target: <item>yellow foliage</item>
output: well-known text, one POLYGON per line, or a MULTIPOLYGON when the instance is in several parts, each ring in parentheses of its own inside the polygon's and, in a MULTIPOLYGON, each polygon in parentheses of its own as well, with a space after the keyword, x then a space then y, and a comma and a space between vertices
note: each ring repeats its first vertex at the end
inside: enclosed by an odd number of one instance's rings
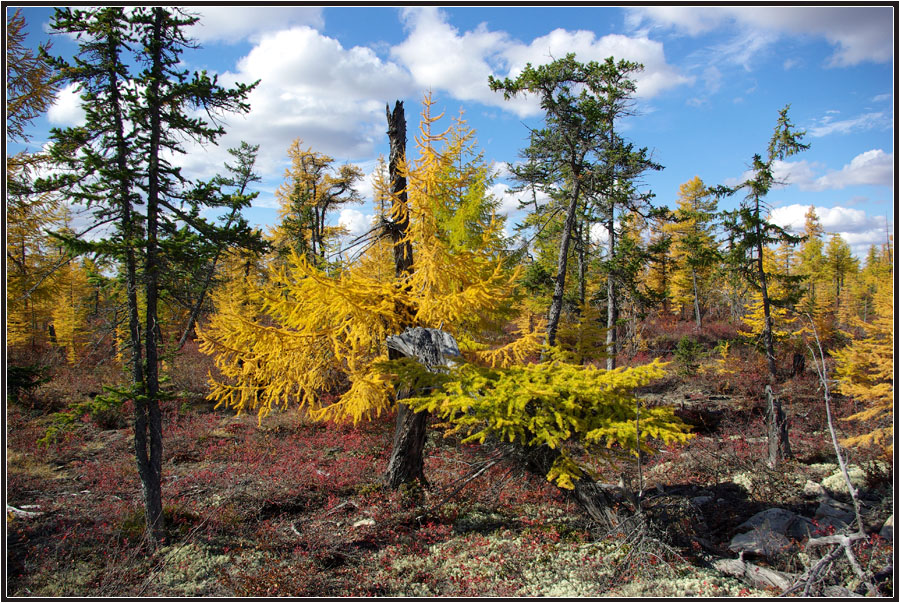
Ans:
MULTIPOLYGON (((772 322, 772 336, 776 341, 798 336, 807 328, 788 308, 777 306, 770 302, 770 315, 772 322)), ((763 301, 761 292, 756 291, 751 294, 751 298, 742 319, 743 327, 738 329, 738 333, 749 338, 759 338, 764 330, 765 322, 763 301)), ((777 279, 769 278, 768 283, 769 300, 782 298, 786 295, 784 289, 777 279)), ((767 274, 771 274, 774 255, 771 249, 764 248, 764 266, 767 274)))
POLYGON ((88 291, 87 275, 83 266, 73 260, 60 269, 52 313, 52 317, 57 343, 65 348, 67 360, 70 365, 74 364, 78 356, 78 352, 84 343, 86 319, 88 311, 85 301, 88 291))
POLYGON ((557 344, 563 356, 559 358, 579 365, 591 360, 598 360, 606 357, 606 339, 607 329, 605 323, 605 317, 601 317, 599 309, 594 304, 586 303, 578 314, 571 319, 561 321, 557 335, 557 344))
POLYGON ((670 407, 642 408, 640 415, 640 435, 637 431, 637 399, 632 390, 665 375, 665 364, 657 359, 647 365, 609 371, 591 366, 583 366, 557 361, 498 369, 490 369, 467 364, 454 368, 444 380, 438 391, 427 396, 408 398, 404 401, 416 410, 426 410, 436 413, 453 427, 448 431, 465 435, 463 442, 483 442, 489 437, 533 447, 544 445, 561 453, 546 478, 563 488, 572 488, 585 471, 574 461, 572 447, 576 446, 599 458, 605 458, 611 449, 652 452, 651 439, 665 443, 685 442, 691 437, 688 426, 675 417, 670 407))
POLYGON ((870 325, 857 320, 858 326, 865 328, 866 338, 853 340, 847 347, 832 353, 837 362, 835 372, 838 383, 837 391, 868 405, 865 409, 846 418, 846 420, 872 422, 875 426, 874 430, 863 435, 846 439, 844 443, 851 446, 883 448, 888 456, 892 453, 894 382, 894 325, 893 320, 894 302, 891 281, 886 281, 874 295, 875 316, 870 325))
POLYGON ((516 326, 515 339, 504 345, 495 348, 491 348, 467 338, 460 341, 460 349, 464 357, 473 362, 490 366, 492 368, 505 368, 518 364, 523 364, 540 353, 545 341, 545 327, 543 319, 538 319, 526 311, 514 320, 516 326))
MULTIPOLYGON (((414 163, 401 168, 406 170, 409 220, 408 237, 413 247, 414 271, 396 278, 392 264, 392 251, 386 238, 369 248, 359 260, 333 275, 310 263, 305 256, 292 251, 280 265, 270 267, 264 283, 250 281, 241 284, 240 303, 219 296, 215 298, 216 312, 207 327, 200 330, 200 350, 213 355, 223 378, 212 382, 211 400, 240 411, 257 410, 261 419, 273 405, 285 406, 293 402, 308 408, 317 418, 358 420, 379 414, 392 406, 392 385, 377 367, 386 359, 385 338, 410 326, 441 328, 458 337, 477 336, 509 314, 516 273, 510 273, 495 251, 496 227, 491 221, 481 235, 482 245, 452 246, 442 234, 441 225, 435 217, 435 200, 460 190, 452 168, 461 146, 436 147, 446 140, 447 133, 433 134, 431 128, 438 118, 430 116, 431 99, 426 97, 420 133, 416 138, 420 158, 414 163), (332 405, 322 401, 322 393, 335 392, 347 379, 350 387, 332 405)), ((513 350, 506 355, 517 357, 513 350)))

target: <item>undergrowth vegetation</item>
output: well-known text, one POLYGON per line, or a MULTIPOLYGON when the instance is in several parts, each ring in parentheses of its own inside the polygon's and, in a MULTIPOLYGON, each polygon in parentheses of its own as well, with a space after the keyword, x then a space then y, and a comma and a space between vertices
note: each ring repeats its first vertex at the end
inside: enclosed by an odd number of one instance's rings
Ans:
MULTIPOLYGON (((7 513, 8 596, 737 596, 778 594, 776 590, 750 586, 708 566, 711 549, 729 557, 728 544, 742 522, 763 509, 779 507, 812 517, 817 504, 803 489, 835 472, 835 457, 826 436, 815 379, 803 374, 784 389, 795 456, 776 471, 766 467, 763 408, 746 372, 761 369, 751 356, 734 351, 729 364, 733 372, 713 389, 716 345, 704 342, 696 374, 687 379, 672 370, 667 377, 637 390, 648 405, 665 398, 697 435, 686 444, 661 445, 659 454, 647 457, 639 479, 634 461, 623 457, 595 467, 602 481, 644 486, 644 529, 625 523, 612 532, 592 523, 561 490, 503 457, 498 444, 461 444, 462 437, 430 428, 425 467, 430 485, 384 491, 380 479, 390 451, 393 417, 351 425, 315 422, 294 411, 274 411, 264 420, 215 408, 202 398, 203 385, 195 369, 170 381, 170 398, 163 403, 165 438, 163 488, 167 538, 159 549, 148 547, 130 429, 110 417, 101 420, 85 410, 73 427, 47 440, 55 412, 77 409, 95 388, 90 373, 77 378, 63 366, 61 380, 50 379, 7 408, 8 505, 29 515, 7 513)), ((861 449, 850 456, 870 505, 890 514, 891 467, 861 449)), ((892 556, 892 542, 875 535, 856 547, 860 563, 874 575, 892 556)), ((800 542, 788 551, 757 563, 787 572, 802 573, 805 552, 800 542)), ((836 566, 830 579, 833 585, 853 586, 853 571, 836 566)), ((179 366, 203 365, 204 359, 188 348, 179 366)), ((837 416, 853 414, 852 400, 837 397, 837 416)), ((843 436, 865 426, 841 422, 843 436)), ((128 417, 129 408, 110 411, 128 417)))

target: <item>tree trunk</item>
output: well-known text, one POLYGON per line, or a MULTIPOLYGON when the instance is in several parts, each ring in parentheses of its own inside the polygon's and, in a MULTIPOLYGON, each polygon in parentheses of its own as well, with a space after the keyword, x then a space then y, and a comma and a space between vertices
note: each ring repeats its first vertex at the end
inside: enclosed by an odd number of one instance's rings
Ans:
POLYGON ((696 326, 698 332, 701 328, 701 317, 699 303, 699 299, 696 274, 696 272, 692 267, 691 273, 692 279, 694 310, 696 326))
MULTIPOLYGON (((620 523, 616 510, 628 505, 629 496, 620 487, 597 483, 586 476, 574 481, 574 490, 564 490, 582 509, 590 518, 597 522, 605 528, 609 529, 620 523)), ((552 466, 559 454, 559 450, 551 449, 545 445, 534 448, 525 448, 521 450, 525 455, 525 468, 530 472, 545 479, 552 466)))
MULTIPOLYGON (((414 412, 406 405, 400 403, 393 441, 392 451, 385 477, 385 485, 394 490, 404 483, 418 481, 424 485, 428 485, 424 473, 424 450, 428 413, 424 411, 414 412)), ((401 334, 388 337, 387 343, 390 360, 406 357, 414 358, 430 371, 435 372, 453 364, 460 354, 456 341, 451 335, 439 330, 416 327, 405 331, 401 334)), ((398 394, 398 399, 410 394, 404 390, 398 394)), ((411 392, 418 395, 427 392, 411 392)))
POLYGON ((763 258, 762 235, 760 231, 759 220, 759 203, 757 199, 756 208, 756 215, 757 219, 756 228, 756 241, 757 263, 764 314, 764 328, 763 333, 768 369, 773 383, 777 377, 777 371, 775 361, 774 345, 772 332, 773 328, 771 315, 770 300, 768 294, 766 274, 764 268, 763 258))
POLYGON ((546 342, 548 347, 555 345, 557 331, 561 314, 567 269, 568 252, 575 223, 577 206, 580 193, 580 182, 576 175, 573 193, 567 211, 563 229, 561 236, 556 275, 554 281, 554 292, 548 314, 548 321, 546 333, 546 342))
POLYGON ((402 101, 396 101, 393 111, 387 108, 388 134, 390 143, 389 168, 391 203, 391 218, 388 227, 392 241, 396 277, 401 278, 412 273, 413 269, 412 243, 407 239, 409 220, 408 199, 406 187, 406 178, 402 167, 406 160, 405 154, 406 142, 406 120, 402 101))
MULTIPOLYGON (((400 390, 397 395, 398 405, 398 411, 392 443, 392 450, 384 478, 384 483, 388 488, 397 489, 403 484, 417 481, 424 485, 428 485, 424 473, 424 452, 428 415, 427 411, 414 412, 399 400, 409 395, 408 391, 400 390)), ((394 360, 403 357, 401 353, 389 347, 389 360, 394 360)))
MULTIPOLYGON (((390 145, 389 168, 391 203, 391 219, 387 225, 392 241, 396 276, 401 287, 406 287, 406 280, 414 268, 411 243, 408 239, 409 211, 405 172, 406 123, 403 102, 396 101, 393 113, 388 106, 386 112, 390 145)), ((395 489, 404 483, 415 481, 426 483, 424 472, 424 447, 428 415, 426 411, 416 413, 400 401, 404 396, 401 392, 398 396, 398 413, 392 445, 392 452, 383 480, 387 487, 395 489)), ((411 322, 413 308, 397 308, 398 313, 409 318, 407 322, 411 322)), ((403 354, 389 347, 389 359, 401 358, 403 354)))
POLYGON ((611 204, 609 218, 607 222, 608 246, 608 256, 609 268, 607 278, 607 321, 606 350, 607 354, 606 365, 607 370, 612 370, 616 368, 617 338, 617 329, 616 325, 618 318, 618 311, 615 287, 615 280, 613 266, 613 260, 615 248, 615 236, 612 206, 611 204))
POLYGON ((159 326, 157 309, 159 274, 158 249, 158 216, 160 189, 161 113, 163 109, 160 88, 162 77, 162 38, 165 14, 163 9, 157 7, 154 11, 154 19, 151 42, 152 63, 151 68, 155 76, 151 82, 148 98, 150 114, 150 146, 148 156, 147 221, 147 238, 145 268, 146 319, 144 332, 145 352, 146 401, 136 401, 136 450, 144 497, 147 532, 152 543, 157 544, 165 537, 161 498, 161 474, 162 440, 161 415, 158 398, 159 390, 157 330, 159 326), (149 439, 149 451, 146 446, 149 439))
POLYGON ((792 456, 788 435, 786 418, 779 400, 768 384, 765 389, 767 400, 767 413, 768 465, 773 468, 777 467, 784 459, 792 456))

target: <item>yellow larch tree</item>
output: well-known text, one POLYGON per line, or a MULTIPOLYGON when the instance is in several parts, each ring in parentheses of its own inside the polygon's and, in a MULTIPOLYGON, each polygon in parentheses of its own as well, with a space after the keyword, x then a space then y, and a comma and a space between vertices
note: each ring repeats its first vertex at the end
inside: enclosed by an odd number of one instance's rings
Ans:
POLYGON ((78 358, 87 338, 86 319, 88 315, 91 291, 85 267, 80 261, 74 260, 60 268, 53 297, 52 320, 57 345, 65 350, 67 362, 73 366, 78 358))
POLYGON ((304 150, 300 138, 293 140, 287 151, 291 164, 285 171, 285 181, 276 191, 275 195, 279 202, 279 224, 272 234, 273 243, 284 255, 293 250, 302 255, 306 255, 310 262, 323 264, 335 237, 341 233, 341 228, 328 225, 328 214, 343 205, 349 203, 359 203, 361 199, 354 187, 362 177, 361 169, 348 164, 335 168, 333 157, 314 151, 310 148, 304 150))
MULTIPOLYGON (((774 302, 770 309, 772 322, 772 335, 774 340, 781 341, 800 334, 805 327, 799 320, 797 315, 782 302, 791 295, 782 280, 773 277, 776 259, 774 250, 768 247, 763 249, 763 264, 767 272, 770 272, 769 298, 774 302)), ((765 325, 762 294, 757 291, 753 291, 746 309, 738 333, 753 340, 761 337, 765 325)))
POLYGON ((845 348, 831 353, 836 360, 835 375, 838 381, 838 391, 866 405, 865 409, 850 416, 846 420, 863 422, 873 427, 870 432, 844 440, 845 445, 881 448, 888 458, 893 454, 894 357, 894 316, 893 263, 889 255, 885 254, 873 298, 873 315, 870 322, 865 322, 856 316, 850 317, 851 325, 862 332, 862 336, 854 339, 845 348))
POLYGON ((384 242, 372 246, 356 261, 332 276, 295 251, 290 252, 284 265, 273 266, 263 287, 247 281, 246 302, 261 312, 258 317, 217 300, 216 312, 200 334, 201 350, 214 355, 223 378, 212 382, 211 400, 240 411, 256 410, 261 418, 274 406, 286 407, 294 402, 318 418, 356 421, 377 415, 393 407, 393 386, 380 364, 387 360, 386 337, 412 325, 442 329, 458 337, 476 336, 485 328, 498 324, 498 316, 507 312, 516 276, 494 252, 497 224, 488 223, 479 237, 482 244, 463 248, 450 245, 435 211, 435 204, 462 189, 452 175, 462 145, 448 143, 448 131, 434 133, 433 126, 441 116, 431 116, 431 99, 427 97, 417 140, 418 161, 403 168, 407 177, 409 217, 408 237, 415 251, 415 271, 398 277, 385 268, 389 248, 384 242), (346 379, 350 385, 333 404, 323 404, 322 394, 333 390, 346 379))
POLYGON ((680 185, 679 191, 678 208, 674 211, 674 222, 665 226, 671 237, 670 255, 672 264, 669 291, 673 303, 685 308, 691 307, 698 329, 701 325, 701 298, 706 296, 717 257, 717 247, 711 224, 716 211, 717 201, 698 176, 680 185))
POLYGON ((648 438, 681 443, 688 438, 687 427, 665 409, 642 410, 640 435, 635 422, 636 399, 627 391, 663 374, 661 363, 610 372, 558 361, 556 349, 548 355, 554 360, 537 365, 523 364, 541 350, 542 331, 536 318, 523 313, 517 322, 517 338, 500 348, 484 346, 484 336, 511 316, 518 271, 507 269, 505 258, 496 251, 496 221, 489 221, 463 245, 454 244, 434 208, 460 202, 460 191, 469 190, 454 178, 462 136, 433 132, 432 99, 426 97, 417 143, 418 159, 402 168, 407 180, 408 240, 414 251, 414 271, 390 271, 392 244, 386 237, 333 275, 292 251, 285 265, 272 265, 262 287, 247 278, 240 307, 218 295, 215 314, 200 332, 201 350, 214 355, 222 378, 212 380, 211 400, 239 411, 256 411, 261 421, 273 406, 297 405, 318 420, 358 420, 375 417, 395 406, 396 385, 430 381, 436 396, 402 400, 417 411, 433 410, 477 440, 491 434, 531 447, 545 446, 555 451, 555 459, 542 470, 562 488, 570 488, 584 473, 561 444, 570 438, 574 447, 609 447, 618 444, 632 450, 649 449, 648 438), (465 361, 445 375, 422 376, 426 369, 408 359, 389 361, 385 340, 411 326, 441 329, 460 341, 465 361), (463 408, 472 395, 472 413, 463 408), (473 393, 483 386, 484 396, 473 393))

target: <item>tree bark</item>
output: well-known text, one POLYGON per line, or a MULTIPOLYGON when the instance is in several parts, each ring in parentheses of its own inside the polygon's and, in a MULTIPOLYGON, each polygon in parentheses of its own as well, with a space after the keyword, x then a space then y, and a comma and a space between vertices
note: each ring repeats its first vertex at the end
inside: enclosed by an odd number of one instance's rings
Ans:
MULTIPOLYGON (((624 490, 616 486, 597 483, 586 476, 574 481, 574 490, 564 490, 582 509, 589 517, 608 529, 617 525, 619 521, 616 509, 628 504, 629 497, 624 490)), ((546 477, 559 454, 558 450, 550 449, 546 444, 538 447, 521 449, 525 456, 525 468, 530 472, 542 478, 546 477)))
POLYGON ((697 283, 696 272, 692 267, 691 273, 692 279, 694 310, 696 326, 698 332, 701 328, 701 315, 700 311, 698 290, 697 283))
MULTIPOLYGON (((385 475, 385 486, 395 489, 405 483, 417 481, 424 485, 428 485, 424 473, 424 449, 428 415, 426 411, 414 412, 406 405, 401 403, 398 410, 398 416, 394 434, 392 452, 385 475)), ((405 330, 402 334, 388 337, 386 342, 390 359, 398 359, 404 357, 414 358, 430 371, 435 372, 453 364, 460 354, 456 341, 451 335, 439 330, 417 327, 405 330)), ((409 395, 409 391, 398 392, 398 399, 409 395)), ((424 392, 413 392, 417 395, 424 392)))
POLYGON ((767 400, 767 415, 768 465, 773 468, 777 467, 786 458, 790 458, 792 454, 788 435, 786 418, 779 400, 768 384, 765 389, 767 400))
MULTIPOLYGON (((406 138, 406 120, 402 101, 396 101, 393 111, 386 107, 390 148, 389 169, 391 203, 391 220, 386 224, 392 241, 396 276, 401 287, 407 287, 406 281, 414 270, 412 246, 408 238, 409 215, 406 177, 404 173, 406 138)), ((424 447, 428 415, 427 411, 414 412, 399 400, 406 396, 402 392, 398 396, 398 411, 390 459, 384 477, 384 484, 393 490, 405 483, 416 481, 426 484, 424 473, 424 447)), ((397 308, 399 315, 407 317, 407 324, 412 321, 412 308, 397 308)), ((399 359, 404 354, 389 347, 389 359, 399 359)))
POLYGON ((764 325, 763 336, 767 359, 767 366, 773 383, 777 377, 777 373, 775 361, 774 344, 772 330, 773 332, 770 303, 768 292, 766 274, 764 268, 763 255, 762 236, 759 218, 759 201, 757 198, 755 211, 756 221, 756 242, 757 264, 764 315, 764 325))
POLYGON ((617 328, 618 312, 613 265, 613 260, 615 249, 615 236, 612 201, 610 207, 610 215, 607 222, 608 246, 608 255, 609 269, 607 279, 607 304, 606 365, 607 370, 612 370, 616 368, 617 339, 617 328))
POLYGON ((564 293, 567 268, 568 252, 575 223, 577 206, 580 194, 580 182, 576 173, 574 190, 567 211, 563 229, 561 236, 556 275, 554 279, 554 290, 550 307, 548 313, 548 321, 546 333, 546 342, 548 347, 555 345, 558 326, 561 314, 564 293))
POLYGON ((158 251, 158 214, 160 194, 161 113, 163 109, 160 89, 162 77, 162 42, 165 14, 163 8, 155 8, 151 39, 152 72, 154 76, 147 94, 150 113, 150 146, 148 156, 147 221, 147 238, 145 268, 146 319, 144 332, 145 346, 145 374, 146 400, 136 400, 135 442, 139 473, 141 477, 145 508, 145 516, 148 536, 153 544, 161 542, 165 535, 161 498, 162 429, 159 402, 158 348, 157 341, 158 315, 157 309, 159 272, 158 251))
MULTIPOLYGON (((409 406, 399 401, 410 393, 402 390, 397 394, 398 406, 398 411, 392 443, 392 451, 384 477, 384 484, 391 489, 397 489, 403 484, 418 481, 424 486, 428 484, 424 474, 424 448, 426 436, 427 422, 429 414, 427 411, 414 412, 409 406)), ((403 357, 402 353, 389 348, 389 359, 394 360, 403 357)))
POLYGON ((409 222, 409 216, 406 178, 402 168, 405 163, 406 133, 406 120, 402 101, 396 101, 393 111, 387 108, 388 134, 390 144, 389 163, 390 192, 391 196, 391 219, 387 227, 392 240, 396 277, 401 278, 412 273, 413 269, 412 243, 407 238, 409 222))

